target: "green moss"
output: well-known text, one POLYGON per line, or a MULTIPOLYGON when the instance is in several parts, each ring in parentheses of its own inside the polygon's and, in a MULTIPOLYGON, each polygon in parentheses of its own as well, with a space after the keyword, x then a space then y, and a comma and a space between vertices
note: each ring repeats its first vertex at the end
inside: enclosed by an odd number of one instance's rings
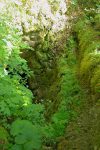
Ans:
MULTIPOLYGON (((85 56, 81 61, 80 67, 79 71, 80 70, 79 74, 81 82, 84 86, 85 87, 87 87, 89 89, 91 87, 91 83, 89 82, 91 82, 91 78, 93 77, 94 72, 98 67, 100 64, 100 55, 95 55, 95 51, 94 53, 90 53, 85 56)), ((92 89, 95 88, 93 85, 92 89)))
POLYGON ((95 16, 93 22, 94 20, 95 26, 96 29, 100 29, 100 13, 97 13, 99 14, 95 14, 97 15, 95 16))
POLYGON ((94 71, 93 75, 91 79, 91 88, 94 93, 100 93, 100 64, 94 71))
POLYGON ((45 55, 47 54, 39 51, 36 51, 36 54, 37 58, 43 61, 47 61, 48 59, 47 55, 45 55))
POLYGON ((85 55, 86 57, 86 54, 93 52, 96 48, 100 46, 99 37, 98 39, 99 32, 96 31, 91 28, 93 27, 88 26, 90 27, 84 27, 86 28, 83 27, 80 31, 78 35, 79 43, 79 51, 80 59, 84 57, 85 55))
POLYGON ((99 87, 100 79, 99 80, 100 73, 99 69, 100 63, 100 51, 99 53, 100 45, 99 37, 100 33, 98 29, 97 31, 97 27, 99 23, 100 19, 96 19, 99 18, 100 18, 100 17, 97 13, 93 19, 92 17, 92 21, 87 19, 84 17, 79 20, 75 26, 75 29, 74 29, 77 34, 78 38, 78 50, 76 52, 78 56, 78 75, 83 86, 85 88, 88 90, 90 95, 94 95, 95 99, 97 99, 97 95, 99 94, 95 94, 99 91, 100 91, 99 87))

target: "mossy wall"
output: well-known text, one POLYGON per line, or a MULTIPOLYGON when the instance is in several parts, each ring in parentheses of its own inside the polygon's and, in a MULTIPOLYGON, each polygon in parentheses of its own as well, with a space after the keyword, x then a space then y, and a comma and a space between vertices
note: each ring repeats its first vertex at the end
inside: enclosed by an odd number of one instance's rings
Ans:
POLYGON ((35 102, 43 102, 43 104, 45 100, 48 96, 48 90, 52 83, 55 82, 56 74, 57 74, 56 61, 55 55, 53 51, 53 49, 51 49, 52 45, 49 40, 49 33, 45 33, 45 37, 42 37, 40 36, 42 31, 34 31, 30 34, 29 32, 25 38, 23 36, 23 40, 30 46, 30 48, 22 50, 22 52, 21 56, 27 61, 28 65, 32 72, 31 76, 29 77, 28 82, 29 87, 33 93, 35 97, 35 102), (32 45, 30 45, 30 43, 35 43, 32 45), (34 35, 34 39, 33 37, 34 35))
POLYGON ((91 97, 91 101, 97 101, 100 95, 100 43, 99 38, 100 34, 99 30, 97 26, 99 23, 100 18, 98 18, 98 23, 96 20, 95 22, 95 17, 96 19, 98 15, 97 14, 94 18, 94 21, 91 22, 94 22, 94 25, 86 19, 80 19, 80 21, 78 21, 74 27, 74 31, 76 32, 78 40, 78 49, 76 50, 76 54, 78 54, 78 76, 80 81, 82 85, 87 91, 88 93, 91 97))

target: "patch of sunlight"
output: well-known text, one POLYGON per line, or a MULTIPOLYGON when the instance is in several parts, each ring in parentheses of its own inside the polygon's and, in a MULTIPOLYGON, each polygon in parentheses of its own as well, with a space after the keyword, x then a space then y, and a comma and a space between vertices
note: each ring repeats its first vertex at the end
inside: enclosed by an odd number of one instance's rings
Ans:
POLYGON ((1 10, 5 7, 5 3, 1 1, 0 4, 0 10, 1 10))
POLYGON ((30 100, 27 96, 23 96, 24 103, 23 106, 26 106, 30 104, 30 100))
POLYGON ((52 10, 51 6, 48 0, 34 0, 34 1, 31 6, 30 10, 29 10, 30 12, 29 17, 26 13, 25 15, 24 13, 23 20, 25 24, 25 27, 28 31, 28 27, 29 29, 33 24, 33 27, 36 23, 37 24, 48 29, 51 28, 52 30, 52 32, 56 32, 62 30, 65 26, 67 18, 65 14, 67 10, 67 8, 65 0, 59 1, 58 1, 59 3, 57 7, 57 10, 52 10), (30 23, 31 21, 31 25, 30 23))
POLYGON ((97 47, 94 52, 95 56, 97 54, 100 54, 100 51, 97 47))
MULTIPOLYGON (((34 30, 34 29, 36 26, 42 29, 46 28, 48 30, 50 29, 53 33, 61 30, 65 27, 67 18, 66 13, 67 9, 66 0, 23 0, 25 1, 19 0, 5 0, 6 2, 10 4, 8 10, 9 8, 9 12, 10 12, 12 8, 12 11, 13 21, 12 21, 15 25, 19 31, 23 31, 22 30, 21 22, 23 22, 26 30, 28 32, 34 30), (14 2, 16 5, 12 5, 14 2), (17 5, 17 7, 15 6, 17 5)), ((6 10, 6 6, 0 5, 1 8, 3 8, 3 10, 6 10)))
POLYGON ((95 55, 100 55, 100 51, 97 47, 92 53, 89 53, 94 56, 95 55))
POLYGON ((8 56, 11 55, 12 50, 13 48, 13 44, 9 41, 8 41, 5 39, 2 40, 6 43, 8 54, 8 56))
POLYGON ((22 6, 22 2, 19 0, 13 0, 11 1, 20 6, 21 4, 22 6))

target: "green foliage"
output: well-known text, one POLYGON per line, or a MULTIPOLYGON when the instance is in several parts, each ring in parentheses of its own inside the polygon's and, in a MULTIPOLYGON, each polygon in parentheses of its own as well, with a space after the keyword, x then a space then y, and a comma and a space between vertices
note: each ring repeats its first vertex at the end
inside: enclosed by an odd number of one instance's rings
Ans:
POLYGON ((27 105, 31 103, 31 101, 32 95, 30 91, 23 86, 18 84, 20 83, 15 79, 17 78, 10 79, 10 78, 6 76, 4 77, 3 77, 1 82, 0 85, 1 90, 0 91, 0 110, 1 114, 7 116, 18 115, 16 111, 20 110, 24 105, 27 105), (2 86, 5 85, 4 87, 2 86), (9 90, 10 88, 10 92, 9 90))
POLYGON ((75 106, 79 105, 80 101, 80 88, 76 79, 75 78, 75 72, 71 71, 75 69, 70 69, 68 65, 67 67, 66 63, 64 68, 64 64, 62 65, 61 62, 61 58, 60 60, 60 64, 59 69, 61 69, 61 65, 62 67, 63 66, 62 70, 60 70, 59 75, 60 77, 63 73, 63 77, 62 75, 60 83, 61 87, 59 88, 61 88, 60 92, 58 94, 58 98, 60 99, 59 102, 60 102, 58 110, 54 115, 52 119, 54 128, 56 133, 55 132, 56 136, 60 136, 64 133, 65 127, 69 122, 71 119, 75 119, 76 117, 76 113, 74 109, 75 106))
POLYGON ((0 149, 2 150, 7 148, 8 146, 8 133, 4 128, 0 126, 0 149))
POLYGON ((20 116, 21 110, 24 105, 30 104, 33 96, 32 97, 32 93, 22 85, 20 83, 19 72, 21 76, 24 72, 28 72, 28 68, 25 60, 21 59, 19 55, 20 53, 20 48, 21 40, 20 36, 15 32, 17 31, 13 29, 13 34, 11 27, 9 28, 6 27, 7 20, 4 25, 4 22, 2 27, 2 21, 1 24, 2 28, 1 29, 1 33, 2 37, 0 41, 3 41, 0 46, 1 50, 0 55, 2 55, 2 59, 0 62, 1 63, 0 70, 0 81, 1 79, 0 86, 1 90, 0 91, 0 115, 1 117, 0 122, 3 123, 5 119, 6 116, 6 118, 10 117, 11 121, 12 120, 16 117, 20 116), (9 66, 8 70, 5 69, 9 66), (9 32, 9 36, 7 35, 9 32), (5 32, 2 31, 5 30, 5 32), (3 51, 3 55, 2 53, 3 51))
POLYGON ((78 3, 81 7, 86 8, 94 8, 98 7, 98 6, 100 3, 98 0, 91 0, 93 1, 89 0, 88 1, 86 0, 81 0, 83 1, 79 0, 78 1, 78 3))
POLYGON ((44 122, 45 124, 44 114, 43 116, 44 110, 44 106, 41 104, 28 104, 30 105, 26 105, 23 109, 22 114, 22 118, 25 119, 26 119, 26 118, 34 124, 37 124, 38 126, 38 124, 42 126, 43 126, 44 122))
POLYGON ((81 100, 81 92, 79 84, 75 76, 76 72, 76 67, 75 69, 76 64, 76 60, 74 55, 73 57, 73 52, 75 47, 75 43, 73 42, 73 38, 71 37, 68 41, 67 45, 69 49, 65 49, 65 55, 60 56, 57 60, 58 70, 59 70, 57 78, 58 78, 55 84, 58 84, 56 85, 52 85, 51 88, 52 88, 51 92, 55 92, 55 87, 56 89, 59 85, 59 89, 61 89, 56 93, 56 97, 54 94, 54 103, 50 104, 48 110, 52 113, 52 112, 55 108, 56 110, 56 112, 52 114, 51 120, 51 123, 46 126, 45 125, 44 133, 45 133, 47 138, 49 141, 49 143, 55 143, 53 142, 57 140, 57 138, 64 135, 65 129, 71 120, 77 119, 76 118, 78 114, 76 108, 80 106, 81 100), (51 107, 53 110, 50 109, 51 107), (67 58, 66 56, 67 54, 67 58), (52 87, 54 86, 54 88, 52 87))
POLYGON ((19 149, 24 150, 31 150, 35 149, 36 150, 41 149, 41 132, 40 128, 34 125, 30 122, 27 120, 17 120, 14 122, 13 123, 11 127, 11 134, 15 139, 15 145, 12 146, 11 150, 15 150, 19 149))
POLYGON ((43 114, 44 108, 41 104, 33 104, 32 101, 34 97, 30 90, 26 87, 26 83, 27 79, 30 75, 30 69, 28 68, 26 60, 22 59, 20 56, 20 49, 25 48, 29 47, 28 46, 22 42, 21 37, 20 31, 16 29, 16 25, 14 28, 11 23, 10 25, 9 22, 9 17, 5 19, 4 20, 5 16, 2 16, 2 18, 0 21, 0 82, 0 113, 0 124, 4 127, 0 128, 0 148, 4 149, 10 147, 10 149, 18 150, 21 149, 33 149, 40 149, 42 140, 41 139, 41 129, 40 125, 43 126, 44 120, 43 114), (21 126, 23 129, 21 133, 20 131, 21 126), (8 136, 7 131, 9 134, 9 139, 8 136), (11 133, 10 131, 11 128, 11 133), (10 143, 9 145, 7 144, 10 143), (10 146, 13 145, 12 147, 10 146))
MULTIPOLYGON (((10 139, 12 138, 11 144, 15 143, 10 149, 18 150, 21 149, 31 149, 29 150, 37 149, 41 149, 41 142, 42 142, 41 138, 40 127, 39 125, 43 124, 44 119, 43 118, 42 111, 43 113, 43 106, 39 105, 32 104, 32 100, 33 96, 31 92, 24 86, 25 82, 23 83, 21 79, 22 78, 21 76, 25 73, 28 78, 29 74, 29 69, 28 69, 26 61, 20 57, 20 47, 22 48, 26 46, 22 43, 21 37, 18 30, 12 26, 8 26, 10 20, 9 19, 5 20, 3 15, 0 21, 0 81, 1 79, 0 86, 0 124, 5 127, 8 131, 8 133, 10 128, 11 128, 11 132, 9 133, 10 139), (17 118, 23 119, 27 119, 26 120, 16 120, 17 118), (30 120, 31 122, 27 121, 30 120), (15 120, 17 121, 13 122, 15 120), (24 129, 22 130, 19 129, 24 129)), ((8 150, 8 137, 7 133, 5 129, 0 127, 0 149, 4 149, 7 147, 8 150)))

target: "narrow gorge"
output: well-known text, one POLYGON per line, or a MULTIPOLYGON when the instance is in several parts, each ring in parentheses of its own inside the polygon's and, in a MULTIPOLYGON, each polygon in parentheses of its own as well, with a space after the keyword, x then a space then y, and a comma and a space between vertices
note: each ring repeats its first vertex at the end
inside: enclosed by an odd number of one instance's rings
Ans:
POLYGON ((100 150, 100 3, 96 0, 90 1, 82 0, 61 0, 63 1, 44 0, 40 1, 36 0, 20 0, 12 1, 2 0, 0 3, 1 16, 0 25, 0 50, 1 48, 0 57, 0 80, 1 78, 0 87, 0 150, 100 150))

